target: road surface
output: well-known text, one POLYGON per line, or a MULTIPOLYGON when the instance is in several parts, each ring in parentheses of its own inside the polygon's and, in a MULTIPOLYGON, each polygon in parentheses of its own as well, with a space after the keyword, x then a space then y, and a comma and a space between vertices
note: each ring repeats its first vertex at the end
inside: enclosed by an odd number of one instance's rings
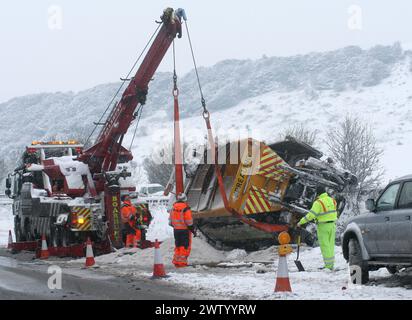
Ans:
POLYGON ((62 289, 49 289, 48 284, 48 280, 53 275, 48 273, 48 269, 51 264, 38 260, 32 260, 33 253, 21 254, 13 256, 8 253, 5 249, 0 249, 0 300, 13 300, 17 299, 42 300, 88 299, 109 300, 183 300, 200 299, 204 298, 193 294, 187 293, 177 286, 163 282, 159 280, 129 278, 124 276, 116 276, 104 274, 97 269, 82 269, 71 267, 64 267, 63 264, 56 261, 56 265, 62 266, 62 289))

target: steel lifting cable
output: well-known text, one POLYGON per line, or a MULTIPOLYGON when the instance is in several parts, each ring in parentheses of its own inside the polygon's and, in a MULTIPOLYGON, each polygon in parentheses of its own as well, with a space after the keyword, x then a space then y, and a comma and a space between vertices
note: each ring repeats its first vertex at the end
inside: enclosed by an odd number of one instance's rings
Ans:
POLYGON ((143 106, 145 105, 140 105, 136 113, 137 117, 137 120, 134 132, 129 149, 130 151, 133 145, 134 141, 137 131, 138 127, 141 117, 143 110, 143 106))
POLYGON ((125 78, 123 79, 121 84, 111 100, 108 104, 105 110, 89 136, 84 144, 85 145, 87 144, 94 133, 97 127, 102 120, 108 110, 112 105, 114 101, 120 92, 124 85, 128 80, 131 74, 143 55, 149 45, 157 33, 159 29, 162 26, 163 22, 159 23, 156 29, 153 33, 140 54, 134 63, 132 67, 125 78))
POLYGON ((192 43, 188 26, 187 21, 185 21, 185 25, 192 57, 193 62, 196 76, 198 84, 201 97, 201 102, 203 109, 203 117, 206 123, 208 134, 208 140, 211 150, 211 158, 214 163, 216 174, 217 175, 219 188, 224 205, 227 210, 237 216, 242 216, 231 207, 230 208, 224 187, 223 179, 218 165, 217 158, 216 147, 211 126, 210 118, 210 114, 206 106, 206 101, 205 101, 201 84, 195 57, 192 43))
POLYGON ((208 133, 208 140, 211 150, 211 158, 214 163, 215 171, 218 181, 218 185, 220 194, 224 204, 225 209, 241 220, 243 222, 247 224, 263 231, 271 233, 275 232, 284 231, 286 228, 284 226, 267 224, 268 223, 262 223, 246 217, 238 212, 230 206, 224 187, 223 177, 219 168, 215 142, 214 139, 210 119, 210 114, 206 106, 206 102, 204 98, 196 61, 188 27, 187 21, 185 21, 185 25, 187 34, 196 76, 198 84, 201 97, 201 102, 203 110, 203 117, 205 121, 208 133))
POLYGON ((198 84, 201 97, 201 103, 203 108, 204 114, 207 113, 209 113, 206 107, 206 102, 204 98, 203 92, 199 76, 198 71, 197 65, 195 57, 191 39, 188 27, 187 21, 185 19, 185 26, 188 37, 189 44, 190 48, 196 76, 198 84))

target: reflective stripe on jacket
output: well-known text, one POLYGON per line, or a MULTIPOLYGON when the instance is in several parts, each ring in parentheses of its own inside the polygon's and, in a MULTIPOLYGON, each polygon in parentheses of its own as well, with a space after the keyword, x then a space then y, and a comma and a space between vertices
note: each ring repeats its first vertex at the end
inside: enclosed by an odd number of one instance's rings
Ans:
POLYGON ((188 229, 188 227, 193 225, 192 213, 190 208, 187 203, 178 201, 174 204, 170 213, 170 215, 169 220, 171 225, 175 229, 181 230, 184 229, 188 229))
POLYGON ((299 221, 300 226, 301 225, 314 220, 318 223, 322 223, 326 222, 335 221, 337 220, 337 207, 336 200, 331 197, 326 193, 323 193, 315 200, 309 213, 299 221))

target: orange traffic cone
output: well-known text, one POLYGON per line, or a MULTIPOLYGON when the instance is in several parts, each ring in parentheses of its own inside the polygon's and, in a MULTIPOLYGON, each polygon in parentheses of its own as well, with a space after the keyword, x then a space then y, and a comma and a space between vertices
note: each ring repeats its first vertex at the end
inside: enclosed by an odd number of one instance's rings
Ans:
POLYGON ((87 240, 86 254, 86 258, 85 267, 90 267, 94 265, 95 265, 95 261, 93 253, 92 244, 89 236, 87 240))
POLYGON ((291 287, 289 279, 287 261, 286 255, 280 255, 279 257, 279 261, 277 275, 275 290, 275 292, 292 292, 291 287))
POLYGON ((13 243, 11 230, 9 230, 8 245, 7 249, 8 247, 8 249, 12 249, 12 243, 13 243))
POLYGON ((47 245, 46 237, 44 233, 42 236, 42 243, 40 255, 40 259, 48 259, 49 257, 49 253, 47 245))
POLYGON ((154 253, 154 265, 153 274, 152 278, 162 278, 167 277, 164 266, 162 260, 160 250, 160 245, 157 239, 155 240, 154 253))

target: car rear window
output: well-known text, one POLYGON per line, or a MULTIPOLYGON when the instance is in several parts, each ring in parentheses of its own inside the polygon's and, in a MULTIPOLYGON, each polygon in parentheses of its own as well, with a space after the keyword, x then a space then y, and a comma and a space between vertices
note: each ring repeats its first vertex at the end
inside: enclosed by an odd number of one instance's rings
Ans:
POLYGON ((401 208, 412 208, 412 182, 405 182, 402 188, 399 199, 398 207, 401 208))

